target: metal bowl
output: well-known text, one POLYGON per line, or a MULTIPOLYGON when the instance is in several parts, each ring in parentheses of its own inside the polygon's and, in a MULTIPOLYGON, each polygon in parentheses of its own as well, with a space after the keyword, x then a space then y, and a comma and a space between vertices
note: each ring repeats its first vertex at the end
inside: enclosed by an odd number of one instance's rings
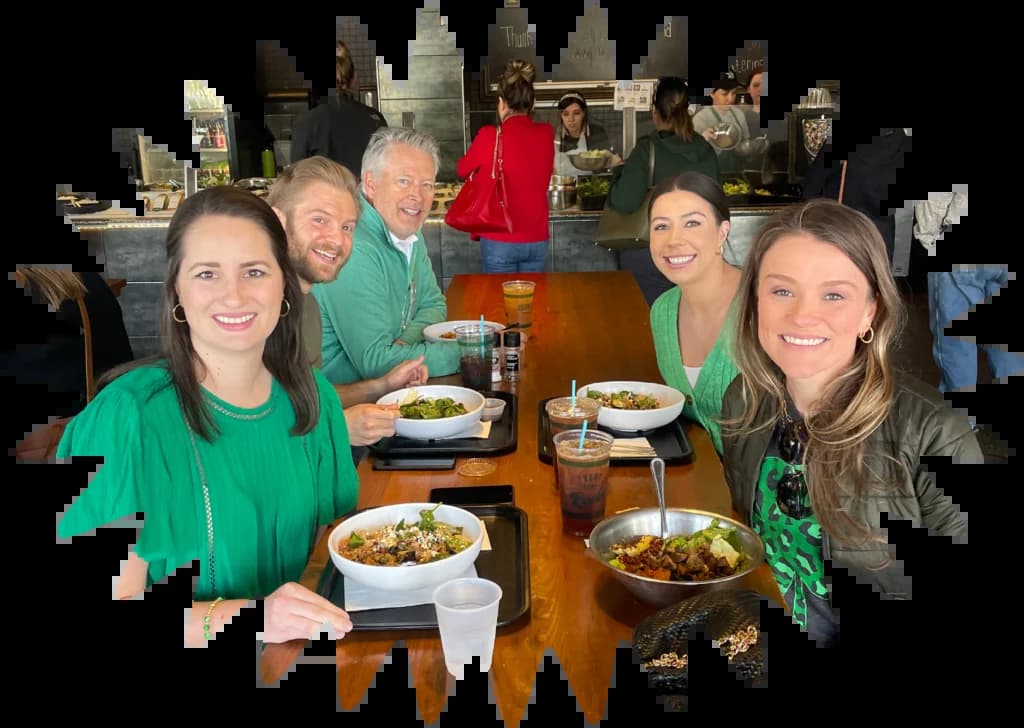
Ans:
POLYGON ((581 153, 566 153, 572 165, 578 169, 588 171, 593 171, 604 170, 608 168, 612 157, 611 153, 605 150, 599 150, 603 154, 594 156, 585 156, 581 153))
POLYGON ((723 526, 736 528, 742 545, 742 551, 745 561, 741 569, 731 576, 699 582, 665 581, 634 575, 611 566, 612 546, 636 536, 660 534, 660 515, 657 507, 629 510, 604 519, 592 531, 589 537, 589 550, 610 571, 614 578, 640 600, 659 607, 671 605, 702 592, 739 587, 737 583, 761 565, 765 558, 764 543, 753 530, 735 520, 713 513, 691 509, 669 508, 666 512, 669 537, 688 535, 707 527, 716 519, 723 526))
POLYGON ((766 135, 759 137, 755 137, 743 140, 737 147, 737 153, 743 156, 755 156, 762 155, 767 152, 769 145, 766 135))
POLYGON ((728 122, 724 122, 712 128, 713 136, 710 142, 721 149, 731 149, 737 146, 740 142, 742 134, 741 129, 737 126, 728 122))

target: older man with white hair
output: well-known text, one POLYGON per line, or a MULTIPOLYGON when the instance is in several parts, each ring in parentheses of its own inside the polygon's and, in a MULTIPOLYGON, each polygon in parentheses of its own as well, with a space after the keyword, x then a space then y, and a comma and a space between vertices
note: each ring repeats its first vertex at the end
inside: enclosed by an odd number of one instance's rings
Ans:
POLYGON ((440 163, 438 142, 427 134, 403 127, 385 127, 373 134, 362 159, 361 208, 351 256, 335 281, 314 288, 313 293, 319 304, 323 326, 323 371, 332 383, 345 383, 379 377, 404 361, 422 355, 431 375, 441 376, 459 371, 459 353, 456 345, 424 341, 423 328, 447 319, 447 304, 438 283, 419 230, 431 210, 437 173, 440 163))

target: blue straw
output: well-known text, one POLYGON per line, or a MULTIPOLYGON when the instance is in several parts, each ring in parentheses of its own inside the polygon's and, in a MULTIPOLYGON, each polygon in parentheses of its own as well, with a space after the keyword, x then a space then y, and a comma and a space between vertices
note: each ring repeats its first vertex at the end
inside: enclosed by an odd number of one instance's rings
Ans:
POLYGON ((482 359, 484 354, 486 350, 487 341, 486 343, 485 325, 484 323, 485 321, 484 316, 485 315, 481 314, 480 319, 480 330, 481 338, 480 355, 482 359))
POLYGON ((579 450, 583 449, 588 424, 586 420, 584 420, 578 448, 579 450))
POLYGON ((576 386, 576 379, 572 380, 571 404, 571 411, 575 412, 576 386))

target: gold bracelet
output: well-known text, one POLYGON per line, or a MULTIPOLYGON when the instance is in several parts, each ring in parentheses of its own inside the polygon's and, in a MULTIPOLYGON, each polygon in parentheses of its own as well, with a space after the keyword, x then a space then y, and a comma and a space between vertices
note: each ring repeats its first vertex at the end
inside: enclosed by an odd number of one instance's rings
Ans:
POLYGON ((217 597, 210 605, 204 618, 203 623, 203 633, 206 640, 211 640, 210 627, 210 621, 213 610, 219 602, 223 601, 223 597, 217 597))

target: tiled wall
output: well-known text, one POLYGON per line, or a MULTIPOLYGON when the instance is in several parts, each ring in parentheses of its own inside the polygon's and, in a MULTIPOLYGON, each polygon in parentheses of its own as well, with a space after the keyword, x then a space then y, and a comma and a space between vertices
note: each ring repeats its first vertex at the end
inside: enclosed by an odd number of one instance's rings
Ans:
POLYGON ((87 244, 88 250, 104 268, 102 275, 106 278, 122 278, 128 281, 119 298, 125 325, 134 355, 138 358, 154 353, 158 350, 157 314, 166 271, 165 239, 166 227, 148 228, 95 230, 80 233, 87 244))

